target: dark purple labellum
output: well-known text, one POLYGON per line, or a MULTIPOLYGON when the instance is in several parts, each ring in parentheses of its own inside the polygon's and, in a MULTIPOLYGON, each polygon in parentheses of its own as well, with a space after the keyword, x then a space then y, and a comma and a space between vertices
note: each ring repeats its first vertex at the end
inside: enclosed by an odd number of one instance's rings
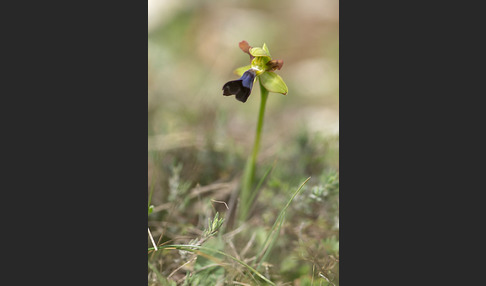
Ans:
POLYGON ((243 74, 240 79, 232 81, 227 82, 223 87, 223 95, 229 96, 234 94, 237 100, 242 102, 246 102, 251 92, 253 84, 256 74, 254 70, 250 69, 243 74))

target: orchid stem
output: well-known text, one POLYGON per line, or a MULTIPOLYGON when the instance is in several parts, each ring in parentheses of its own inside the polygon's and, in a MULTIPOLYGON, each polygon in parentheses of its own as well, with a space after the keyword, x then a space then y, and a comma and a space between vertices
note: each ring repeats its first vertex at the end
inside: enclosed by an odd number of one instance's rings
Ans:
POLYGON ((269 92, 259 81, 260 85, 261 95, 261 100, 256 132, 255 139, 252 152, 251 157, 248 158, 242 180, 242 184, 240 196, 239 217, 239 221, 242 222, 246 221, 247 218, 254 199, 253 192, 258 191, 253 189, 254 181, 255 177, 256 163, 260 147, 261 133, 262 133, 264 116, 266 103, 268 96, 269 92))

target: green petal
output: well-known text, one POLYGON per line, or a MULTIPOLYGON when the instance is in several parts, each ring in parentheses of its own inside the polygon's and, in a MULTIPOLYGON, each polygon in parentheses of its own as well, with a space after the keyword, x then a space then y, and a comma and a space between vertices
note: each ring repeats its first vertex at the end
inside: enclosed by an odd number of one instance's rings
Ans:
POLYGON ((266 53, 270 58, 271 56, 271 55, 265 42, 262 47, 262 48, 266 53))
POLYGON ((244 73, 246 71, 250 69, 251 67, 251 65, 247 65, 247 66, 240 67, 235 70, 234 69, 234 73, 241 77, 244 73))
POLYGON ((268 91, 276 93, 287 94, 288 90, 288 88, 282 78, 277 74, 273 72, 265 72, 260 75, 260 80, 262 84, 268 91))
POLYGON ((254 47, 249 50, 249 51, 252 56, 257 57, 262 57, 262 56, 266 57, 270 57, 265 50, 259 47, 254 47))

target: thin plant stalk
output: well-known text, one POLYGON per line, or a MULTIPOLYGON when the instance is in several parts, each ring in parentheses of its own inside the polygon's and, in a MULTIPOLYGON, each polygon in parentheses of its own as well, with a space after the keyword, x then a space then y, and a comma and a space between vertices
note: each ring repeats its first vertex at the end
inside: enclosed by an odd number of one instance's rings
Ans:
POLYGON ((241 191, 240 196, 239 217, 239 221, 242 222, 246 221, 250 209, 254 199, 253 192, 256 191, 253 187, 255 177, 256 163, 260 147, 261 135, 263 128, 263 123, 266 104, 269 92, 262 84, 259 80, 260 85, 261 95, 261 100, 256 132, 255 139, 251 156, 247 161, 244 172, 243 177, 241 191))

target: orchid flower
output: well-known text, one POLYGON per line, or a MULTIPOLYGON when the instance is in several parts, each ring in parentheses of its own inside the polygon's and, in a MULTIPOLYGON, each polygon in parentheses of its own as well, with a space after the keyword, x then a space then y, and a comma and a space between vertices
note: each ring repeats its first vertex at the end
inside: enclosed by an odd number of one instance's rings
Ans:
POLYGON ((264 43, 262 47, 252 47, 245 41, 238 43, 241 50, 250 55, 250 65, 241 67, 235 70, 234 73, 240 76, 240 79, 227 82, 222 88, 224 97, 225 96, 235 95, 236 99, 242 102, 246 102, 251 93, 254 81, 259 78, 261 84, 270 92, 285 94, 288 92, 288 88, 282 78, 273 71, 282 69, 283 64, 283 60, 273 60, 265 43, 264 43))

